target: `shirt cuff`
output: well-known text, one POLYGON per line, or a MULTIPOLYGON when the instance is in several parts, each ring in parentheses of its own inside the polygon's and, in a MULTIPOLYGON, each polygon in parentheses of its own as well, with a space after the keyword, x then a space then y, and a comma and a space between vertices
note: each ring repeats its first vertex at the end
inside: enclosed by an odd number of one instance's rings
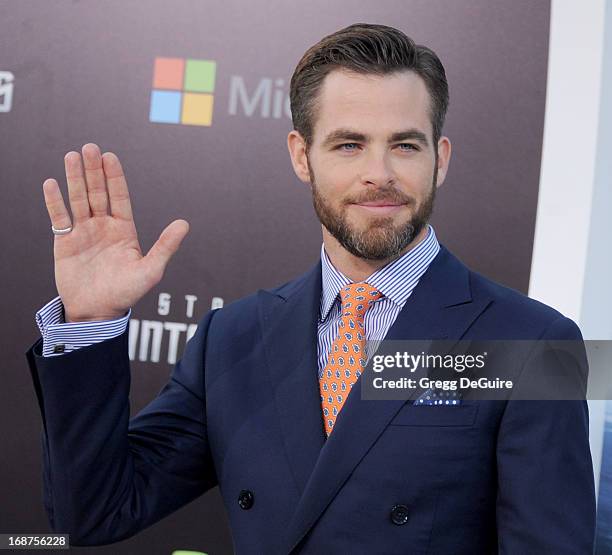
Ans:
POLYGON ((131 309, 122 317, 114 320, 66 323, 64 318, 64 309, 61 297, 57 296, 40 309, 36 314, 36 321, 43 339, 43 356, 56 356, 67 353, 77 349, 89 346, 120 335, 126 331, 131 313, 131 309))

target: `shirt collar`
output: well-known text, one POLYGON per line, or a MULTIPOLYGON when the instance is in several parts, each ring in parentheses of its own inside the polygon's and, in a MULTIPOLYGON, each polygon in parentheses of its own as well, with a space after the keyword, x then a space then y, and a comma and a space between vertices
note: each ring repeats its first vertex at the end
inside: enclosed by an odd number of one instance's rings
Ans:
MULTIPOLYGON (((364 280, 369 284, 375 287, 387 298, 400 308, 402 308, 431 262, 439 252, 440 246, 432 226, 428 224, 428 233, 425 239, 412 249, 397 259, 377 270, 364 280)), ((321 248, 322 276, 322 291, 320 309, 320 320, 324 321, 327 317, 342 288, 351 283, 351 280, 334 267, 325 251, 324 244, 321 248)))

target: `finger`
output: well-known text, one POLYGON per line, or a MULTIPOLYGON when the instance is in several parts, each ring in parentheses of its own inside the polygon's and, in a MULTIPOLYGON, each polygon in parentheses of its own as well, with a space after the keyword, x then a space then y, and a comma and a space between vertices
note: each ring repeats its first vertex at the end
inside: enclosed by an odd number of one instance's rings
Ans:
POLYGON ((129 220, 133 219, 131 204, 128 187, 119 159, 114 153, 107 152, 102 156, 103 168, 107 183, 110 201, 111 215, 118 218, 129 220))
POLYGON ((178 249, 182 241, 189 231, 189 224, 184 220, 175 220, 164 229, 159 238, 142 260, 147 265, 148 271, 151 276, 152 281, 158 282, 162 277, 166 267, 170 259, 178 249))
POLYGON ((64 159, 70 206, 75 223, 76 222, 82 221, 90 217, 90 209, 81 161, 81 157, 79 153, 72 151, 67 153, 64 159))
POLYGON ((57 229, 64 229, 71 226, 71 219, 65 204, 60 190, 59 185, 55 179, 47 179, 43 184, 43 191, 47 210, 53 227, 57 229))
POLYGON ((82 147, 83 161, 87 190, 90 208, 93 216, 104 216, 108 215, 108 199, 105 176, 104 175, 101 153, 99 147, 91 142, 82 147))

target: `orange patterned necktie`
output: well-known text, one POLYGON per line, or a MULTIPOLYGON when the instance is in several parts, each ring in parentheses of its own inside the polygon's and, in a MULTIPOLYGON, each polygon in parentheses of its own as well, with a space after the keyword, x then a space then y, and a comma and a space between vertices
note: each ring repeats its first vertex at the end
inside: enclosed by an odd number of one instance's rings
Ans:
POLYGON ((338 334, 331 346, 326 366, 319 382, 323 417, 326 434, 329 437, 337 417, 353 385, 361 374, 366 364, 364 316, 371 304, 383 295, 378 290, 365 282, 348 284, 340 292, 342 314, 339 323, 338 334))

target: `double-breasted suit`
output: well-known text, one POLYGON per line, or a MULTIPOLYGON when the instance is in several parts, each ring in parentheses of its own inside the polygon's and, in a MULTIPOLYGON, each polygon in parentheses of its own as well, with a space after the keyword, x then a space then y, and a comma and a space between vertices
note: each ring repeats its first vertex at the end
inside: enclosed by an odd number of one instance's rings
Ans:
MULTIPOLYGON (((70 533, 74 544, 103 544, 129 537, 218 484, 225 502, 237 554, 313 553, 456 554, 504 553, 515 554, 586 554, 592 551, 595 518, 593 477, 588 441, 588 413, 584 401, 469 401, 453 406, 416 406, 410 401, 362 401, 359 380, 352 389, 327 440, 323 430, 317 371, 317 324, 321 293, 320 263, 303 276, 280 287, 256 293, 205 315, 160 394, 130 421, 128 400, 130 381, 127 334, 57 357, 42 357, 40 340, 27 353, 43 418, 45 503, 53 529, 70 533)), ((553 309, 473 273, 443 246, 390 328, 385 339, 581 339, 576 325, 553 309)))

